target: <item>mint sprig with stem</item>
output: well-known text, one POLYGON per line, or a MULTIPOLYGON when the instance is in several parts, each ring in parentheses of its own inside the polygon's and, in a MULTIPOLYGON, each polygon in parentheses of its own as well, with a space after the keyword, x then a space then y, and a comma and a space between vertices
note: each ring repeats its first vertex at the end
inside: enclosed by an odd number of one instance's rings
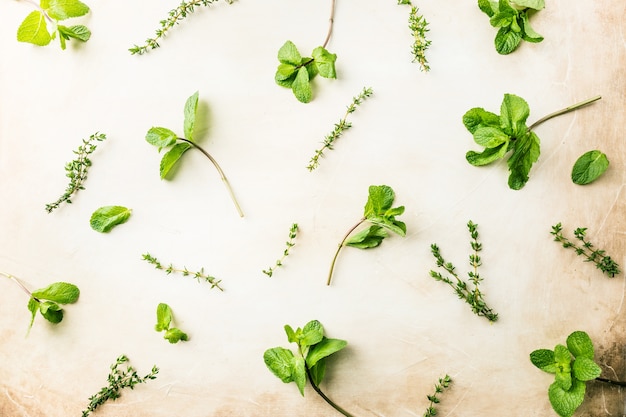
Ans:
POLYGON ((584 401, 587 382, 594 380, 626 388, 626 382, 612 380, 600 377, 602 370, 594 360, 595 353, 592 340, 585 331, 575 331, 566 338, 566 345, 557 344, 554 350, 546 349, 539 349, 530 353, 530 362, 541 370, 555 375, 555 379, 548 389, 548 397, 554 411, 561 417, 571 417, 578 408, 584 401))
MULTIPOLYGON (((220 0, 193 0, 187 1, 183 0, 176 8, 169 11, 167 18, 160 21, 160 28, 156 30, 154 37, 146 39, 143 45, 135 45, 128 50, 133 55, 137 54, 139 55, 144 54, 153 49, 160 47, 159 40, 167 35, 168 32, 175 26, 181 23, 186 17, 194 12, 196 7, 203 6, 210 6, 219 1, 220 0)), ((232 4, 235 0, 225 0, 228 4, 232 4)))
POLYGON ((359 105, 373 94, 373 90, 370 88, 364 87, 362 91, 355 97, 353 97, 352 103, 348 105, 345 113, 343 117, 339 122, 335 124, 333 131, 326 135, 321 148, 316 150, 314 155, 311 159, 307 168, 311 172, 319 166, 320 158, 324 156, 323 152, 327 149, 332 151, 335 141, 341 137, 344 132, 352 127, 352 123, 347 121, 349 114, 353 113, 359 105))
POLYGON ((166 274, 179 273, 185 276, 191 276, 199 282, 203 280, 207 282, 211 285, 211 289, 216 288, 223 292, 223 288, 219 285, 221 281, 214 277, 205 273, 203 267, 198 271, 194 272, 189 270, 185 267, 181 269, 174 267, 171 263, 166 266, 162 265, 159 260, 148 253, 142 254, 142 259, 151 264, 155 266, 155 269, 163 270, 166 274))
POLYGON ((88 169, 93 164, 89 156, 97 149, 97 143, 106 140, 106 135, 98 132, 96 132, 87 139, 82 139, 82 143, 73 153, 78 156, 70 162, 66 163, 65 167, 66 175, 70 180, 63 195, 54 202, 45 205, 45 209, 49 214, 63 203, 72 204, 71 197, 79 191, 85 189, 84 184, 87 178, 88 169))
POLYGON ((142 377, 138 375, 137 371, 131 366, 127 364, 125 369, 121 369, 120 366, 128 362, 128 357, 124 355, 120 355, 110 367, 111 370, 107 378, 108 386, 101 388, 100 391, 89 398, 89 403, 85 410, 82 411, 82 417, 87 417, 94 411, 109 400, 115 400, 121 396, 121 391, 126 388, 132 389, 139 384, 146 383, 150 380, 155 380, 160 368, 154 366, 149 373, 142 377))
POLYGON ((478 239, 479 237, 477 227, 479 226, 470 220, 467 225, 471 237, 470 244, 473 251, 469 256, 469 263, 472 268, 468 273, 469 281, 473 287, 469 286, 467 282, 460 279, 455 270, 455 266, 451 262, 446 262, 440 252, 439 248, 435 243, 431 244, 431 252, 435 258, 437 267, 441 268, 455 279, 443 275, 437 271, 431 270, 429 275, 434 279, 445 283, 452 287, 459 298, 469 304, 472 310, 476 315, 485 317, 491 322, 497 321, 498 315, 488 306, 484 300, 483 293, 479 290, 480 283, 483 279, 478 272, 478 267, 482 265, 482 261, 478 253, 482 250, 482 245, 478 239))
POLYGON ((392 207, 395 197, 395 193, 392 188, 386 185, 375 186, 373 185, 368 188, 368 199, 364 208, 364 215, 356 224, 352 226, 344 236, 339 244, 331 263, 327 281, 327 285, 330 285, 332 278, 334 269, 339 253, 344 246, 349 246, 361 249, 369 249, 379 246, 388 235, 387 232, 389 231, 403 237, 406 235, 406 227, 405 223, 396 219, 396 217, 404 213, 404 206, 392 207), (367 228, 353 234, 362 224, 369 224, 367 228))
POLYGON ((66 50, 66 42, 72 39, 82 42, 87 42, 90 38, 91 32, 86 26, 82 25, 65 26, 58 23, 61 21, 86 15, 90 10, 87 5, 78 0, 40 0, 39 5, 34 1, 27 1, 38 9, 31 12, 23 21, 20 25, 17 32, 17 41, 29 43, 39 46, 45 46, 58 36, 61 48, 66 50))
POLYGON ((587 228, 583 228, 579 227, 574 230, 574 237, 581 243, 577 245, 563 235, 561 222, 553 226, 550 234, 554 236, 554 241, 561 243, 564 248, 572 248, 576 254, 585 258, 584 262, 593 262, 597 268, 610 277, 613 277, 621 272, 618 265, 611 257, 607 255, 605 250, 598 249, 594 249, 594 245, 586 238, 586 234, 587 228))
POLYGON ((433 394, 426 396, 430 403, 422 417, 433 417, 437 415, 437 410, 435 406, 440 403, 439 394, 443 393, 445 389, 449 388, 452 382, 452 380, 450 376, 446 374, 444 377, 438 379, 438 383, 435 384, 435 390, 433 394))
POLYGON ((429 31, 428 26, 429 24, 424 17, 424 16, 419 13, 419 8, 412 4, 411 0, 398 0, 398 5, 409 5, 411 8, 408 21, 413 39, 413 43, 411 48, 411 52, 414 58, 412 62, 417 62, 420 66, 420 70, 424 72, 429 72, 430 68, 426 55, 426 51, 431 46, 431 41, 427 39, 426 35, 429 31))
POLYGON ((272 277, 275 269, 283 265, 284 260, 289 254, 290 250, 295 244, 295 239, 297 235, 298 227, 298 223, 293 223, 290 228, 289 232, 288 239, 285 244, 286 244, 286 248, 284 249, 282 257, 275 262, 274 266, 270 267, 268 269, 261 271, 269 277, 272 277))
POLYGON ((196 122, 199 93, 196 91, 193 95, 188 98, 184 107, 184 138, 179 136, 172 130, 162 127, 153 127, 148 130, 145 138, 147 142, 157 147, 159 152, 164 148, 170 148, 164 155, 160 163, 160 173, 161 179, 167 179, 168 175, 173 167, 177 164, 185 152, 192 148, 199 150, 203 155, 207 157, 214 166, 218 172, 240 217, 244 216, 243 212, 236 198, 228 180, 223 170, 213 157, 194 140, 194 130, 196 122))
POLYGON ((307 323, 302 329, 298 327, 295 331, 288 325, 284 326, 289 343, 297 343, 297 351, 295 355, 291 350, 281 347, 272 348, 265 351, 263 357, 265 363, 269 370, 284 383, 295 382, 301 395, 304 396, 304 390, 307 379, 317 394, 321 396, 331 407, 346 417, 352 417, 352 415, 338 405, 322 392, 319 386, 324 378, 326 371, 326 360, 329 356, 342 350, 347 344, 345 340, 327 338, 324 334, 324 329, 320 321, 314 320, 307 323))
POLYGON ((548 120, 575 110, 601 99, 601 96, 597 96, 552 113, 538 120, 529 126, 525 125, 530 112, 527 102, 520 97, 512 94, 505 94, 500 111, 500 116, 481 108, 473 108, 466 112, 462 119, 466 128, 473 136, 474 141, 485 148, 482 152, 470 151, 466 152, 466 159, 471 165, 478 166, 487 165, 505 157, 511 151, 507 162, 509 169, 508 185, 511 189, 518 190, 525 186, 529 178, 529 173, 534 163, 538 160, 540 153, 540 139, 533 130, 541 124, 548 120))

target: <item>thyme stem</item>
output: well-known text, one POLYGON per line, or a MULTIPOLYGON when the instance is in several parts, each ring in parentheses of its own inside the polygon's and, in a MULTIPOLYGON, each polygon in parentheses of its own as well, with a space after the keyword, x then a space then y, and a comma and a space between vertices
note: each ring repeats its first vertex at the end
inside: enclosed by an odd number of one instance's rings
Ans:
POLYGON ((602 98, 599 95, 594 97, 565 108, 550 114, 538 120, 531 125, 528 129, 529 132, 544 122, 553 118, 570 112, 590 104, 602 98))
POLYGON ((354 226, 350 228, 343 238, 341 242, 338 246, 337 250, 332 260, 328 277, 327 284, 329 286, 331 282, 335 264, 339 254, 340 250, 345 246, 345 242, 351 233, 367 219, 363 216, 354 226))

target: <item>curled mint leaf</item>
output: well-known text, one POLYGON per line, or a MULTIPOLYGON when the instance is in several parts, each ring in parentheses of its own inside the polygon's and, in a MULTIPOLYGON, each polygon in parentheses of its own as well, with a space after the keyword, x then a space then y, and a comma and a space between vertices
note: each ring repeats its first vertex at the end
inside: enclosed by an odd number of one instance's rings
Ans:
POLYGON ((168 304, 163 303, 159 303, 156 310, 157 318, 157 323, 155 326, 155 330, 158 332, 169 329, 172 319, 172 313, 171 309, 168 304))
POLYGON ((193 146, 188 143, 182 142, 176 144, 165 153, 162 158, 160 164, 160 179, 166 179, 168 175, 171 170, 176 164, 180 159, 184 153, 193 146))
POLYGON ((103 206, 96 210, 92 215, 90 221, 91 228, 102 233, 106 233, 116 226, 125 223, 129 218, 131 214, 131 210, 122 206, 103 206))
POLYGON ((567 347, 568 349, 575 358, 585 357, 590 359, 594 359, 594 350, 593 343, 591 339, 587 333, 583 331, 575 331, 569 335, 566 341, 567 347))
POLYGON ((382 242, 387 236, 387 232, 380 226, 372 225, 367 228, 355 234, 345 241, 345 245, 362 249, 366 249, 373 248, 379 246, 382 242))
POLYGON ((50 322, 54 324, 57 324, 61 322, 63 318, 63 311, 60 306, 56 303, 51 301, 45 301, 39 304, 39 309, 43 317, 50 322))
POLYGON ((320 341, 311 348, 308 353, 306 359, 306 363, 308 367, 312 367, 316 365, 320 360, 325 358, 341 350, 347 346, 347 341, 338 339, 332 339, 324 337, 320 341))
POLYGON ((188 335, 181 330, 177 328, 171 328, 166 330, 164 337, 169 343, 174 344, 179 342, 180 341, 188 341, 188 335))
POLYGON ((574 379, 571 387, 568 391, 564 389, 556 382, 550 385, 548 392, 550 402, 554 410, 562 417, 571 417, 579 406, 583 403, 586 389, 586 386, 584 382, 574 379))
POLYGON ((609 160, 605 154, 598 150, 593 150, 585 153, 578 158, 572 169, 571 176, 572 180, 575 184, 584 185, 591 183, 600 177, 609 168, 609 160))

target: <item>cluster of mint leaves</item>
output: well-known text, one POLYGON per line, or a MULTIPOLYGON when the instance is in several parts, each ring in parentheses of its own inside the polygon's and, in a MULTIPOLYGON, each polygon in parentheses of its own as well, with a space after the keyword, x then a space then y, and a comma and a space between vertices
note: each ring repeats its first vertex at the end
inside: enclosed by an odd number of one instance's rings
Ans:
POLYGON ((64 315, 63 310, 59 304, 73 304, 79 299, 80 292, 77 286, 73 284, 64 282, 56 282, 44 288, 39 289, 32 292, 28 304, 28 309, 31 313, 31 320, 29 326, 29 330, 34 322, 37 311, 48 321, 54 324, 60 323, 63 319, 64 315))
POLYGON ((32 11, 23 21, 20 25, 17 32, 17 40, 21 42, 25 42, 40 46, 45 46, 58 36, 61 48, 66 50, 66 42, 72 39, 83 42, 87 42, 91 36, 91 32, 86 26, 82 25, 65 26, 58 23, 61 21, 86 15, 90 10, 87 5, 78 0, 40 0, 38 10, 32 11))
POLYGON ((481 11, 489 16, 491 25, 498 29, 494 42, 496 51, 500 54, 504 55, 509 54, 517 49, 522 40, 534 43, 541 42, 544 38, 530 27, 529 19, 531 14, 544 8, 545 4, 544 0, 514 0, 516 1, 502 0, 497 1, 489 0, 478 0, 478 5, 481 11))
POLYGON ((303 103, 307 103, 311 101, 313 94, 311 82, 316 75, 326 78, 335 79, 336 77, 335 62, 337 58, 336 54, 332 54, 322 46, 315 48, 312 52, 311 57, 303 57, 298 50, 294 43, 290 41, 286 41, 284 45, 279 49, 278 54, 279 64, 275 76, 275 82, 279 85, 285 87, 290 88, 297 99, 303 103))
POLYGON ((188 341, 188 335, 177 327, 170 327, 173 320, 173 313, 171 307, 167 304, 163 303, 159 303, 156 310, 157 322, 154 329, 158 332, 164 331, 164 339, 168 340, 172 345, 180 341, 188 341))

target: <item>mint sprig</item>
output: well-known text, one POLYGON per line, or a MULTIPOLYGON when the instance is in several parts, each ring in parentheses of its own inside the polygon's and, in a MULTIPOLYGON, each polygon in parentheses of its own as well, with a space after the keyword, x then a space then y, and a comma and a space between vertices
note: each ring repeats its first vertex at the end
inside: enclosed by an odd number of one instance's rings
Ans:
POLYGON ((158 332, 164 332, 164 339, 168 340, 169 343, 174 344, 180 341, 188 341, 188 335, 178 328, 171 326, 173 319, 173 313, 171 307, 165 303, 159 303, 156 310, 157 322, 154 329, 158 332))

